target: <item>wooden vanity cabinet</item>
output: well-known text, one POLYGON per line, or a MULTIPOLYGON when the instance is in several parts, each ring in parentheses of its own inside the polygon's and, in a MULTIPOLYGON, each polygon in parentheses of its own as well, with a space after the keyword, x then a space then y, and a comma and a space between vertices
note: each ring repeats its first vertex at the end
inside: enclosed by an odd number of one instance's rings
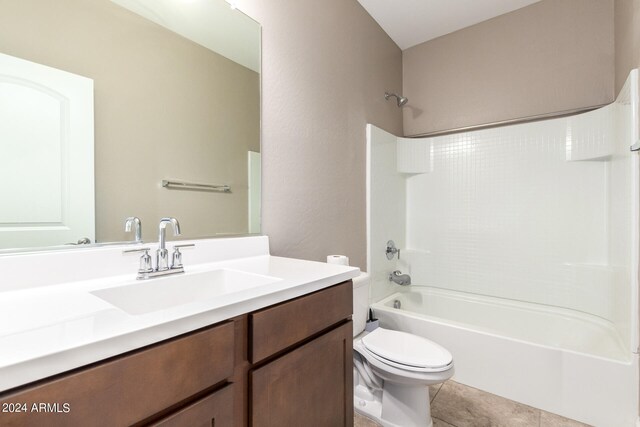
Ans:
POLYGON ((103 361, 11 390, 0 393, 0 411, 4 404, 27 404, 27 412, 0 412, 0 421, 0 426, 124 426, 201 427, 289 426, 306 425, 334 427, 353 425, 352 350, 352 282, 348 281, 325 289, 103 361), (33 404, 53 404, 41 412, 32 410, 33 404))

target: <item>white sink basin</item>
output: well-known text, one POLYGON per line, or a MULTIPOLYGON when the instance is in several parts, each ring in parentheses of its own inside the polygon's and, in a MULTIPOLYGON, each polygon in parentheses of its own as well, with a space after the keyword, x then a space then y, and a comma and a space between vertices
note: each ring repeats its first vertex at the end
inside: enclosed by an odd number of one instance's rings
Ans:
POLYGON ((136 315, 143 314, 210 299, 247 290, 279 281, 279 278, 226 269, 208 271, 190 274, 181 274, 145 280, 122 286, 103 289, 91 292, 92 294, 130 314, 136 315))

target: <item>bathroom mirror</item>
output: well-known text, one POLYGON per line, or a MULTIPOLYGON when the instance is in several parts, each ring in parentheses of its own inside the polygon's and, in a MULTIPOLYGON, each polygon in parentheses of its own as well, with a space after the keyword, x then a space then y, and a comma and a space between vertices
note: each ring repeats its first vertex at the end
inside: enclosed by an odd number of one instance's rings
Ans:
POLYGON ((75 101, 56 90, 43 89, 15 66, 11 79, 0 69, 0 116, 0 148, 3 154, 3 165, 13 165, 13 173, 5 166, 0 201, 0 250, 74 244, 86 237, 97 243, 131 241, 134 235, 124 232, 124 220, 131 215, 142 219, 144 241, 156 241, 158 220, 168 215, 179 219, 184 238, 195 238, 260 233, 260 25, 222 0, 24 0, 18 1, 0 0, 0 53, 11 60, 22 61, 29 67, 41 67, 92 83, 93 113, 81 123, 73 112, 75 101), (35 95, 26 101, 16 98, 24 87, 36 88, 56 99, 56 105, 47 116, 55 119, 49 127, 50 139, 41 131, 37 141, 24 129, 42 129, 43 113, 33 113, 43 105, 35 95), (82 215, 71 212, 74 205, 95 206, 95 215, 83 213, 80 222, 89 223, 95 234, 63 234, 52 232, 72 228, 67 222, 82 215), (79 138, 88 145, 80 149, 66 143, 68 135, 78 134, 77 127, 93 129, 92 138, 79 138), (93 162, 73 159, 78 151, 92 151, 93 162), (90 189, 92 180, 94 195, 72 191, 77 182, 90 189), (73 163, 86 165, 84 175, 65 169, 73 163), (1 123, 22 122, 22 126, 14 126, 8 131, 1 123), (15 107, 25 103, 24 115, 15 107), (169 180, 177 185, 162 186, 169 180), (23 82, 17 91, 16 82, 23 82))

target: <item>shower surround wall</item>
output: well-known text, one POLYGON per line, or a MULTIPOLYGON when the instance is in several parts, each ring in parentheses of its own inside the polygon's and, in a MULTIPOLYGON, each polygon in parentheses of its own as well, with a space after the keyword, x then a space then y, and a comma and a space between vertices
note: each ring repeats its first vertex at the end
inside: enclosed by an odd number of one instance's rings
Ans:
POLYGON ((395 286, 388 280, 389 272, 398 269, 407 269, 407 265, 402 263, 405 241, 406 195, 405 176, 397 171, 397 138, 393 135, 369 124, 366 126, 367 140, 376 142, 367 144, 367 213, 372 217, 367 219, 367 235, 370 241, 376 244, 367 244, 367 269, 375 286, 370 288, 370 301, 377 301, 394 292, 395 286), (392 260, 388 260, 385 253, 386 243, 391 239, 401 251, 392 260))
POLYGON ((628 181, 620 176, 617 158, 629 153, 609 145, 614 139, 610 113, 601 118, 602 130, 580 128, 579 122, 589 127, 595 113, 572 119, 556 120, 448 136, 422 141, 432 147, 431 171, 407 178, 407 246, 412 249, 411 258, 412 274, 416 283, 466 292, 567 308, 595 315, 614 322, 623 342, 629 343, 630 289, 630 200, 616 194, 628 195, 628 181))

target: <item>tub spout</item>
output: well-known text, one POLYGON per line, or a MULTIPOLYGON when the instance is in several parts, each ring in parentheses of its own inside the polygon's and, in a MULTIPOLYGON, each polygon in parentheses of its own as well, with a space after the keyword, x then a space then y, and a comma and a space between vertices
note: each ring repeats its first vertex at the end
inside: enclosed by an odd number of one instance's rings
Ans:
POLYGON ((406 274, 402 274, 400 270, 396 270, 389 274, 389 281, 393 281, 395 283, 399 285, 405 286, 411 284, 411 279, 410 275, 406 274))

